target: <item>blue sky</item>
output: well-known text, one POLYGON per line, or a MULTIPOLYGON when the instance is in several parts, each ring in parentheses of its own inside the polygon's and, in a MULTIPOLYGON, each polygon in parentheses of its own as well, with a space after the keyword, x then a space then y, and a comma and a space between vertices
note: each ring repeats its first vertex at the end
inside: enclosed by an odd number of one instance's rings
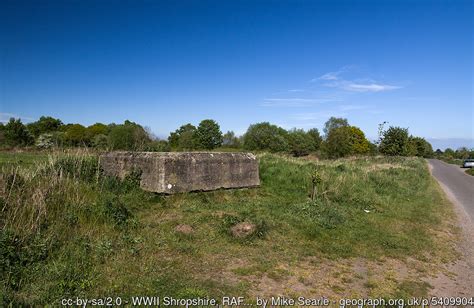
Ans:
POLYGON ((46 114, 60 118, 65 122, 85 124, 119 122, 129 119, 151 128, 156 135, 164 137, 181 125, 190 122, 197 125, 201 119, 212 118, 219 122, 223 131, 233 130, 241 135, 252 122, 268 121, 289 128, 321 128, 330 116, 346 117, 351 124, 361 127, 370 138, 377 136, 377 124, 387 120, 390 124, 409 128, 412 133, 449 146, 474 145, 473 102, 473 1, 177 1, 54 1, 38 0, 29 2, 5 0, 0 2, 0 121, 12 116, 21 117, 26 123, 46 114))

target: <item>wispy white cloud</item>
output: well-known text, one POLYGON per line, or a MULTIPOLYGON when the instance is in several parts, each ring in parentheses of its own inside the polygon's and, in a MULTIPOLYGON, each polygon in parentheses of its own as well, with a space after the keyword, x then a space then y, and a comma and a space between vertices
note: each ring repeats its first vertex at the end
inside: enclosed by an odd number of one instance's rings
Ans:
POLYGON ((338 74, 339 76, 339 72, 330 72, 323 75, 316 79, 313 79, 313 81, 320 80, 337 80, 339 79, 338 74))
POLYGON ((341 74, 349 71, 355 68, 355 66, 353 65, 347 65, 342 67, 338 70, 333 72, 329 72, 322 75, 318 77, 312 79, 311 82, 316 82, 320 80, 328 81, 332 81, 339 80, 341 74))
POLYGON ((385 84, 369 83, 371 84, 362 84, 354 83, 350 82, 350 83, 343 85, 343 89, 350 91, 359 92, 378 92, 389 91, 399 89, 402 87, 398 86, 397 86, 385 84))
POLYGON ((311 82, 316 82, 323 81, 322 86, 336 88, 351 92, 381 92, 394 90, 402 88, 401 86, 392 85, 388 84, 380 83, 373 79, 369 78, 361 78, 353 79, 343 78, 341 75, 348 72, 353 71, 354 67, 353 65, 343 67, 337 71, 333 72, 329 72, 317 78, 312 79, 311 82))
POLYGON ((289 90, 287 91, 289 92, 293 92, 291 93, 300 92, 305 92, 305 90, 301 89, 291 89, 289 90))
POLYGON ((339 80, 337 81, 328 83, 324 83, 323 86, 327 87, 338 88, 346 91, 353 92, 382 92, 394 90, 402 88, 401 86, 398 86, 373 82, 369 83, 363 83, 351 81, 343 80, 339 80))

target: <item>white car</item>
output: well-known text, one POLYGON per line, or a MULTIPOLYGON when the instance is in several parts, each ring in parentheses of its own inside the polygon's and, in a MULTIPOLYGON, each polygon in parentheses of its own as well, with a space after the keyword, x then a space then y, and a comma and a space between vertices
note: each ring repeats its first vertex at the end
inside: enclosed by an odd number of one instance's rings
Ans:
POLYGON ((474 166, 474 159, 465 159, 462 166, 464 168, 473 168, 474 166))

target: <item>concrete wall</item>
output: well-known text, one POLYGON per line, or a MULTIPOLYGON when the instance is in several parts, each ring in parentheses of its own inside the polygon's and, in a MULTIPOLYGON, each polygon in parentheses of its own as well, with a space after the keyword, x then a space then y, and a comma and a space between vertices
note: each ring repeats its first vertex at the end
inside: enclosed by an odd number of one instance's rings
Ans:
POLYGON ((258 163, 256 157, 249 153, 219 153, 197 152, 174 152, 170 153, 148 152, 110 152, 100 156, 100 163, 106 174, 123 178, 135 168, 142 170, 140 186, 145 190, 154 192, 171 194, 179 192, 200 191, 207 191, 222 188, 233 188, 254 187, 260 185, 258 163))

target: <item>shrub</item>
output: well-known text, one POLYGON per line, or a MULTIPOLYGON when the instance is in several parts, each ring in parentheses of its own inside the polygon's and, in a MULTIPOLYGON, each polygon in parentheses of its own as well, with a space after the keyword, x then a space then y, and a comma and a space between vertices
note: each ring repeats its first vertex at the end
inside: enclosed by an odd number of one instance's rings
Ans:
POLYGON ((286 136, 287 136, 287 132, 282 128, 272 124, 265 122, 250 125, 250 126, 244 136, 244 147, 248 150, 267 150, 271 152, 277 152, 288 151, 289 147, 286 136))
POLYGON ((354 126, 350 126, 349 129, 350 136, 351 140, 351 154, 365 154, 369 152, 370 150, 370 145, 369 141, 365 138, 365 135, 360 128, 354 126))
POLYGON ((335 158, 343 157, 348 155, 363 154, 367 154, 370 150, 370 143, 365 137, 364 133, 358 127, 352 126, 340 126, 335 128, 330 129, 325 141, 325 145, 324 149, 328 157, 335 158))
POLYGON ((408 155, 412 156, 416 156, 428 158, 433 156, 433 150, 431 144, 428 142, 423 138, 410 136, 409 140, 408 149, 408 155))
POLYGON ((168 138, 168 140, 170 147, 179 150, 192 150, 197 148, 198 144, 196 136, 196 132, 197 130, 195 126, 189 123, 182 126, 174 132, 172 132, 168 138))
POLYGON ((109 147, 113 150, 128 150, 137 151, 145 149, 151 141, 151 140, 144 128, 138 124, 127 120, 121 125, 116 125, 111 128, 109 133, 108 140, 109 147))
POLYGON ((88 126, 86 129, 87 138, 90 140, 92 140, 98 135, 107 135, 107 131, 108 129, 106 125, 101 123, 95 123, 95 124, 88 126))
POLYGON ((47 133, 51 133, 60 130, 60 129, 63 125, 62 121, 48 116, 42 116, 38 121, 31 123, 27 124, 27 127, 30 132, 36 137, 40 136, 42 134, 47 133))
POLYGON ((333 158, 337 158, 346 156, 352 154, 352 141, 350 127, 346 126, 335 128, 330 130, 326 138, 325 143, 325 147, 324 149, 328 157, 333 158))
POLYGON ((216 121, 209 119, 201 121, 197 129, 196 133, 196 137, 199 147, 207 150, 211 150, 215 148, 220 146, 223 142, 222 133, 219 126, 216 121))
POLYGON ((64 137, 67 144, 73 146, 87 145, 90 141, 86 133, 87 132, 85 127, 80 124, 72 124, 67 126, 64 137))
POLYGON ((309 130, 308 130, 307 134, 309 135, 309 138, 311 138, 313 146, 315 151, 319 149, 320 149, 322 141, 321 135, 320 134, 317 128, 313 128, 309 130))
POLYGON ((291 153, 295 156, 304 156, 316 150, 318 146, 315 142, 314 135, 311 135, 308 131, 308 133, 301 129, 293 129, 288 132, 287 137, 288 142, 291 153))
POLYGON ((50 133, 44 133, 39 136, 36 142, 36 145, 38 148, 47 149, 54 147, 56 145, 52 134, 50 133))
POLYGON ((20 119, 10 118, 9 122, 4 126, 3 130, 3 134, 5 139, 5 143, 10 146, 25 146, 30 145, 34 143, 34 139, 32 135, 21 121, 20 119))
POLYGON ((386 155, 391 156, 404 156, 408 155, 408 151, 409 139, 408 129, 399 127, 392 127, 392 126, 383 133, 383 137, 380 144, 380 152, 386 155))

